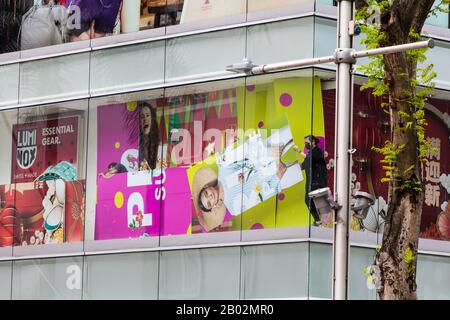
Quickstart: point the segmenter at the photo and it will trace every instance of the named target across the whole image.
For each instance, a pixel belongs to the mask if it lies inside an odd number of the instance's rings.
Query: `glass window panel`
[[[19,109],[17,125],[13,127],[14,137],[12,149],[15,156],[11,174],[14,184],[16,217],[19,228],[15,230],[14,255],[20,256],[25,255],[61,252],[81,252],[83,245],[85,188],[86,170],[87,100],[79,100],[64,103]]]
[[[295,72],[281,73],[247,79],[245,96],[246,102],[244,126],[245,132],[243,145],[244,159],[243,173],[244,177],[242,200],[242,230],[261,230],[254,233],[261,234],[262,239],[267,236],[267,232],[261,232],[262,229],[308,227],[308,209],[305,201],[306,185],[306,171],[302,164],[306,159],[300,155],[304,152],[304,137],[311,133],[311,129],[313,110],[313,94],[314,90],[312,70],[304,70]],[[250,232],[246,232],[242,234],[244,242],[254,237]],[[317,85],[315,95],[320,96],[320,89]],[[321,119],[317,118],[318,124],[323,124],[323,114]],[[317,110],[321,110],[321,106],[317,106]]]
[[[308,271],[309,267],[308,256],[308,243],[299,243],[295,244],[286,244],[255,246],[243,247],[242,266],[242,277],[241,298],[246,299],[305,298],[308,296]]]
[[[197,29],[205,29],[222,25],[241,23],[246,21],[247,0],[183,0],[170,0],[167,8],[169,16],[177,17],[172,21],[176,21],[177,26],[171,26],[167,28],[167,33],[184,32]],[[177,15],[175,12],[178,10]]]
[[[230,247],[228,248],[221,248],[194,250],[182,250],[161,252],[160,279],[160,299],[239,299],[240,255],[240,247]]]
[[[430,25],[447,28],[449,27],[449,13],[447,12],[437,12],[433,15],[430,15],[427,19],[425,23]],[[442,3],[442,1],[435,1],[434,6],[433,4],[432,11],[434,8],[435,10],[438,5]],[[442,6],[440,7],[448,10],[449,6],[447,5]]]
[[[267,0],[248,0],[248,20],[251,21],[262,19],[289,16],[308,12],[312,12],[314,9],[314,0],[279,0],[275,1]]]
[[[310,243],[309,249],[311,253],[309,257],[310,261],[309,270],[310,274],[309,281],[309,299],[331,299],[332,293],[332,246],[327,244]]]
[[[164,187],[167,193],[164,203],[164,219],[162,236],[190,235],[186,237],[167,237],[160,243],[170,245],[197,242],[240,241],[240,207],[233,211],[235,203],[241,198],[241,189],[236,177],[229,189],[226,179],[231,176],[230,167],[224,159],[238,159],[242,154],[242,149],[232,147],[239,137],[239,131],[242,127],[245,98],[243,80],[232,80],[168,89],[165,93],[165,139],[167,143],[167,174]],[[218,235],[225,231],[236,231],[228,235]],[[236,171],[242,170],[236,165]],[[179,210],[180,205],[184,210]]]
[[[0,87],[2,88],[0,91],[0,107],[18,104],[19,84],[19,65],[17,62],[16,64],[0,65]]]
[[[305,58],[309,58],[313,56],[313,18],[302,18],[297,19],[260,25],[252,26],[248,28],[247,55],[254,63],[259,65],[277,62],[293,60]],[[235,60],[230,63],[240,62],[242,58]],[[296,42],[291,40],[296,38]]]
[[[98,94],[135,89],[146,88],[164,82],[164,67],[165,41],[156,41],[132,46],[128,46],[95,51],[92,54],[90,87],[91,93]]]
[[[377,296],[376,290],[372,290],[367,287],[367,276],[364,272],[365,268],[373,264],[374,260],[375,253],[375,249],[369,249],[354,247],[350,247],[349,270],[349,278],[348,283],[349,289],[349,299],[364,300],[375,300]]]
[[[71,258],[24,260],[20,260],[14,261],[13,266],[12,299],[17,300],[81,300],[82,272],[82,257],[69,257]]]
[[[336,47],[336,21],[334,20],[320,18],[316,17],[314,21],[314,56],[319,57],[332,55]],[[359,40],[357,36],[354,40],[354,44],[356,47]],[[334,65],[334,63],[330,63],[330,65]]]
[[[171,39],[167,41],[166,56],[166,81],[171,82],[191,80],[200,77],[210,77],[224,75],[228,74],[225,70],[226,66],[235,63],[241,62],[245,56],[245,36],[246,28],[237,28],[235,29],[182,37]]]
[[[85,259],[83,277],[84,275],[83,295],[83,299],[114,299],[137,300],[157,299],[158,293],[158,259],[159,253],[143,253],[115,254],[95,256],[87,256]]]
[[[161,159],[163,146],[161,138],[163,129],[160,125],[163,117],[162,90],[151,91],[112,96],[91,100],[90,106],[89,155],[89,173],[87,208],[86,241],[86,251],[143,247],[158,245],[161,223],[161,188],[164,178],[164,173],[161,168]]]
[[[19,103],[25,103],[40,102],[80,97],[88,94],[89,82],[89,67],[90,53],[82,53],[54,58],[32,61],[21,64],[20,71],[20,94]]]
[[[12,266],[12,262],[0,262],[0,283],[2,284],[0,287],[0,300],[10,300],[11,298],[11,286]]]
[[[450,299],[450,292],[449,288],[450,278],[450,257],[442,257],[427,255],[419,255],[417,265],[417,291],[418,299],[434,299],[432,300],[443,299],[447,300]]]
[[[0,168],[0,250],[0,256],[12,256],[12,248],[14,241],[14,232],[18,229],[19,225],[16,213],[16,199],[14,189],[14,181],[12,176],[11,169],[16,158],[13,148],[14,141],[13,128],[17,123],[18,109],[13,109],[9,110],[2,110],[0,113],[0,133],[3,138],[0,141],[0,147],[3,151],[0,155],[0,162],[2,165]]]

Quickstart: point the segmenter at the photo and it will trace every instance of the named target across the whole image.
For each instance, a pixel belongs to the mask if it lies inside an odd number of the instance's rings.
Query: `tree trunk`
[[[391,122],[391,138],[393,149],[399,151],[393,163],[394,168],[390,172],[391,181],[389,187],[388,211],[385,222],[382,246],[376,257],[375,262],[380,271],[381,279],[378,294],[381,299],[416,299],[416,272],[417,254],[423,199],[423,191],[411,187],[411,183],[421,185],[421,166],[419,158],[419,148],[418,129],[414,126],[408,126],[407,123],[413,121],[411,117],[406,117],[404,113],[411,115],[418,108],[409,103],[416,93],[412,81],[416,79],[417,62],[407,58],[406,52],[384,55],[385,73],[384,80],[389,90],[389,107]],[[390,8],[381,14],[381,29],[386,35],[385,39],[380,42],[381,47],[413,42],[410,31],[420,33],[434,0],[395,0]]]

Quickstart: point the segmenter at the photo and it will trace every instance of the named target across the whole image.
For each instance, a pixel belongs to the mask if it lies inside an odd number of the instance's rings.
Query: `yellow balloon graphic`
[[[133,102],[131,102],[127,103],[127,110],[131,112],[134,112],[136,110],[137,106],[137,101]]]
[[[121,208],[123,205],[124,201],[124,197],[122,192],[117,192],[115,195],[114,199],[114,203],[117,208]]]

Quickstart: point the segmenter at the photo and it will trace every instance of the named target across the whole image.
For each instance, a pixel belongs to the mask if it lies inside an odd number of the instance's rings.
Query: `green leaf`
[[[414,258],[414,256],[412,250],[408,247],[405,252],[404,259],[403,259],[405,263],[410,264],[413,262]]]

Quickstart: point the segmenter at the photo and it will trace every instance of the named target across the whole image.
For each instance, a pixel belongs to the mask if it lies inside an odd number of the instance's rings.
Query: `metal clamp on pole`
[[[341,63],[345,63],[354,64],[356,63],[356,59],[354,56],[354,54],[355,50],[350,48],[339,48],[334,51],[335,62],[336,64]]]

